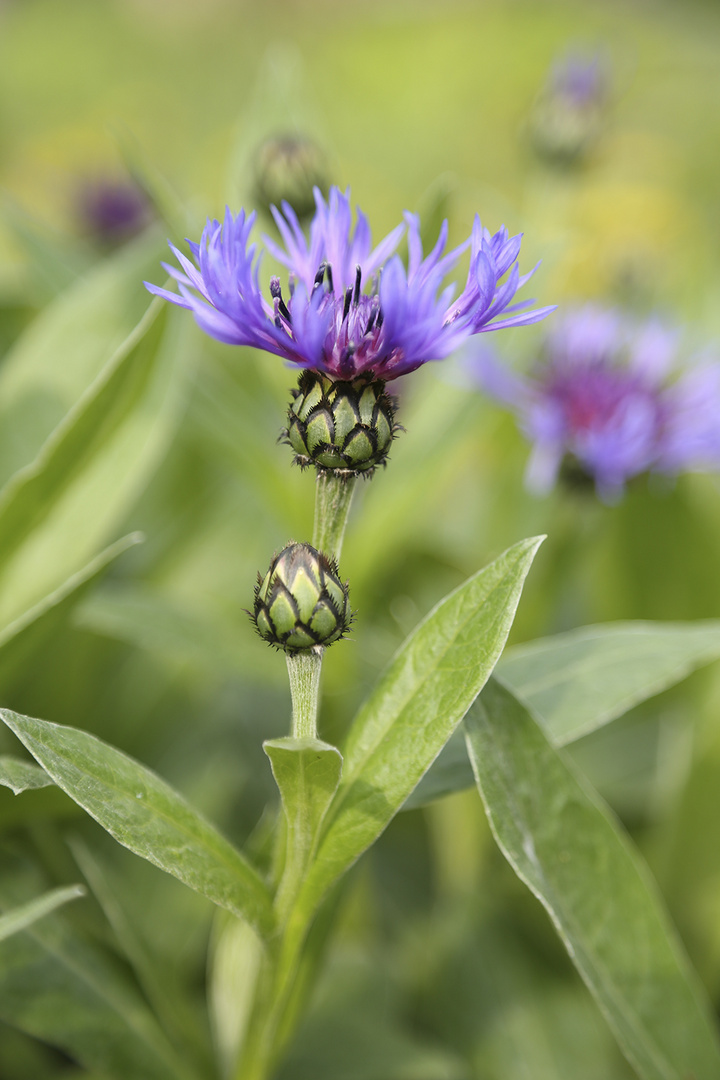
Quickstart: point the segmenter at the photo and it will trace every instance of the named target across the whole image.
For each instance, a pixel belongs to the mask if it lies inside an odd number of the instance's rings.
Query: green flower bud
[[[398,427],[394,422],[395,404],[385,390],[384,382],[361,376],[351,381],[335,381],[307,369],[301,375],[288,412],[288,426],[283,435],[296,454],[295,462],[304,467],[313,463],[318,469],[335,471],[348,476],[360,473],[370,476],[378,465],[384,464]]]
[[[347,585],[340,582],[337,563],[306,543],[292,543],[283,549],[273,560],[264,579],[259,575],[254,600],[254,609],[251,616],[259,634],[264,640],[289,652],[294,652],[328,645],[337,640],[348,630],[351,620]]]
[[[284,134],[267,139],[257,150],[254,163],[254,185],[256,202],[268,208],[272,205],[280,207],[283,200],[289,202],[301,221],[312,216],[316,210],[313,192],[315,186],[325,190],[327,186],[327,166],[324,154],[318,145],[307,137],[291,134]]]

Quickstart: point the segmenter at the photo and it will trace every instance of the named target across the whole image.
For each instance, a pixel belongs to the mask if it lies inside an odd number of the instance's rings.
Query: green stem
[[[292,654],[286,652],[286,659],[292,699],[292,737],[297,738],[317,738],[317,719],[319,700],[319,690],[323,648],[318,645],[309,650]]]
[[[278,1036],[291,1003],[296,967],[300,962],[304,933],[298,934],[296,928],[292,943],[281,937],[268,957],[263,990],[256,1002],[248,1033],[248,1039],[235,1074],[236,1080],[267,1080],[279,1051]],[[318,471],[316,489],[315,520],[312,543],[315,548],[338,561],[339,559],[357,477],[341,478],[331,471]],[[317,720],[323,648],[318,648],[286,656],[293,705],[292,718],[292,735],[296,738],[317,738]],[[281,910],[286,907],[287,897],[294,894],[297,872],[291,857],[291,867],[280,886],[277,899]]]
[[[315,521],[312,544],[315,548],[338,561],[340,556],[346,526],[357,479],[355,475],[348,477],[340,477],[333,471],[318,471],[316,486]]]

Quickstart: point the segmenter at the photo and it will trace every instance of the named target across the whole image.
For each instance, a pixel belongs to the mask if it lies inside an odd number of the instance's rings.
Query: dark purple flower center
[[[376,353],[383,321],[379,292],[379,275],[372,278],[372,285],[370,294],[362,292],[362,268],[357,264],[354,283],[339,295],[335,290],[331,265],[323,261],[315,274],[311,300],[320,316],[326,315],[329,329],[324,343],[326,361],[331,362],[338,375],[350,377],[371,362],[375,368],[384,361]],[[289,280],[289,302],[284,299],[279,277],[270,278],[270,291],[273,301],[275,326],[294,337],[292,308],[295,283],[292,273]]]
[[[571,371],[553,371],[546,385],[548,395],[560,409],[569,430],[575,434],[606,428],[632,405],[642,406],[652,412],[660,413],[657,395],[637,374],[601,363],[587,367],[581,367]]]

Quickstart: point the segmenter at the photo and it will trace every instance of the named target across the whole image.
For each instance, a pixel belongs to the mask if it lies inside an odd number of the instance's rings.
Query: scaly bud
[[[351,619],[347,585],[340,581],[337,563],[306,543],[292,543],[283,549],[273,560],[264,579],[259,576],[254,599],[253,621],[260,636],[269,643],[290,652],[295,652],[328,645],[341,637],[348,630]]]
[[[394,422],[395,406],[382,381],[360,377],[351,381],[335,381],[306,369],[301,375],[288,412],[288,426],[283,435],[296,454],[295,461],[303,467],[313,464],[320,470],[332,470],[348,476],[359,473],[370,475],[377,466],[384,463],[398,427]]]
[[[267,209],[272,205],[280,207],[285,200],[292,206],[301,221],[312,216],[316,208],[313,191],[316,186],[323,190],[327,188],[327,164],[321,148],[312,140],[304,136],[285,134],[267,139],[257,150],[254,165],[254,184],[256,200]]]

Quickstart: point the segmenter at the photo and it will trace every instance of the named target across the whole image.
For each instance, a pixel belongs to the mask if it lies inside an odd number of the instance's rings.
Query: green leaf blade
[[[551,746],[525,707],[494,679],[465,720],[468,750],[495,838],[514,870],[544,905],[580,973],[630,1061],[643,1080],[712,1080],[720,1074],[720,1044],[705,1002],[646,869],[597,796],[579,778]]]
[[[281,795],[287,826],[286,860],[284,873],[277,899],[278,911],[284,914],[291,906],[303,875],[313,855],[323,820],[339,785],[342,767],[342,756],[336,748],[315,738],[287,737],[264,741],[263,748],[270,761],[274,777]]]
[[[258,873],[236,849],[176,792],[153,772],[99,739],[82,731],[0,710],[0,716],[57,784],[121,844],[250,923],[264,937],[273,927],[272,907],[268,889]]]
[[[62,1049],[88,1069],[112,1080],[198,1080],[198,1075],[168,1041],[133,984],[106,952],[84,938],[59,913],[50,913],[0,943],[0,1016],[5,1022]],[[33,903],[24,899],[30,886],[38,889],[37,875],[15,860],[3,859],[0,877],[0,902],[5,906]]]
[[[401,648],[355,720],[345,752],[342,781],[328,815],[317,856],[307,876],[298,903],[306,911],[313,910],[329,887],[379,836],[441,750],[490,675],[507,638],[525,577],[542,538],[534,538],[517,544],[443,600],[420,625]]]
[[[498,676],[537,713],[555,745],[565,745],[617,718],[630,709],[687,677],[693,670],[720,658],[720,621],[710,620],[696,624],[635,622],[603,624],[587,627],[511,648],[498,664]]]
[[[720,622],[713,620],[694,623],[621,622],[588,626],[507,649],[498,663],[497,674],[510,689],[530,706],[555,746],[564,746],[615,720],[630,709],[680,682],[695,670],[720,658]],[[410,810],[458,790],[473,786],[474,780],[462,733],[457,731],[404,806]]]
[[[40,918],[42,918],[66,903],[85,895],[85,889],[79,885],[73,885],[54,889],[37,898],[27,902],[16,908],[0,915],[0,941],[3,941],[12,935],[26,929]]]
[[[54,780],[41,768],[35,764],[10,755],[0,755],[0,785],[9,788],[16,795],[28,790],[32,790],[54,785]]]

